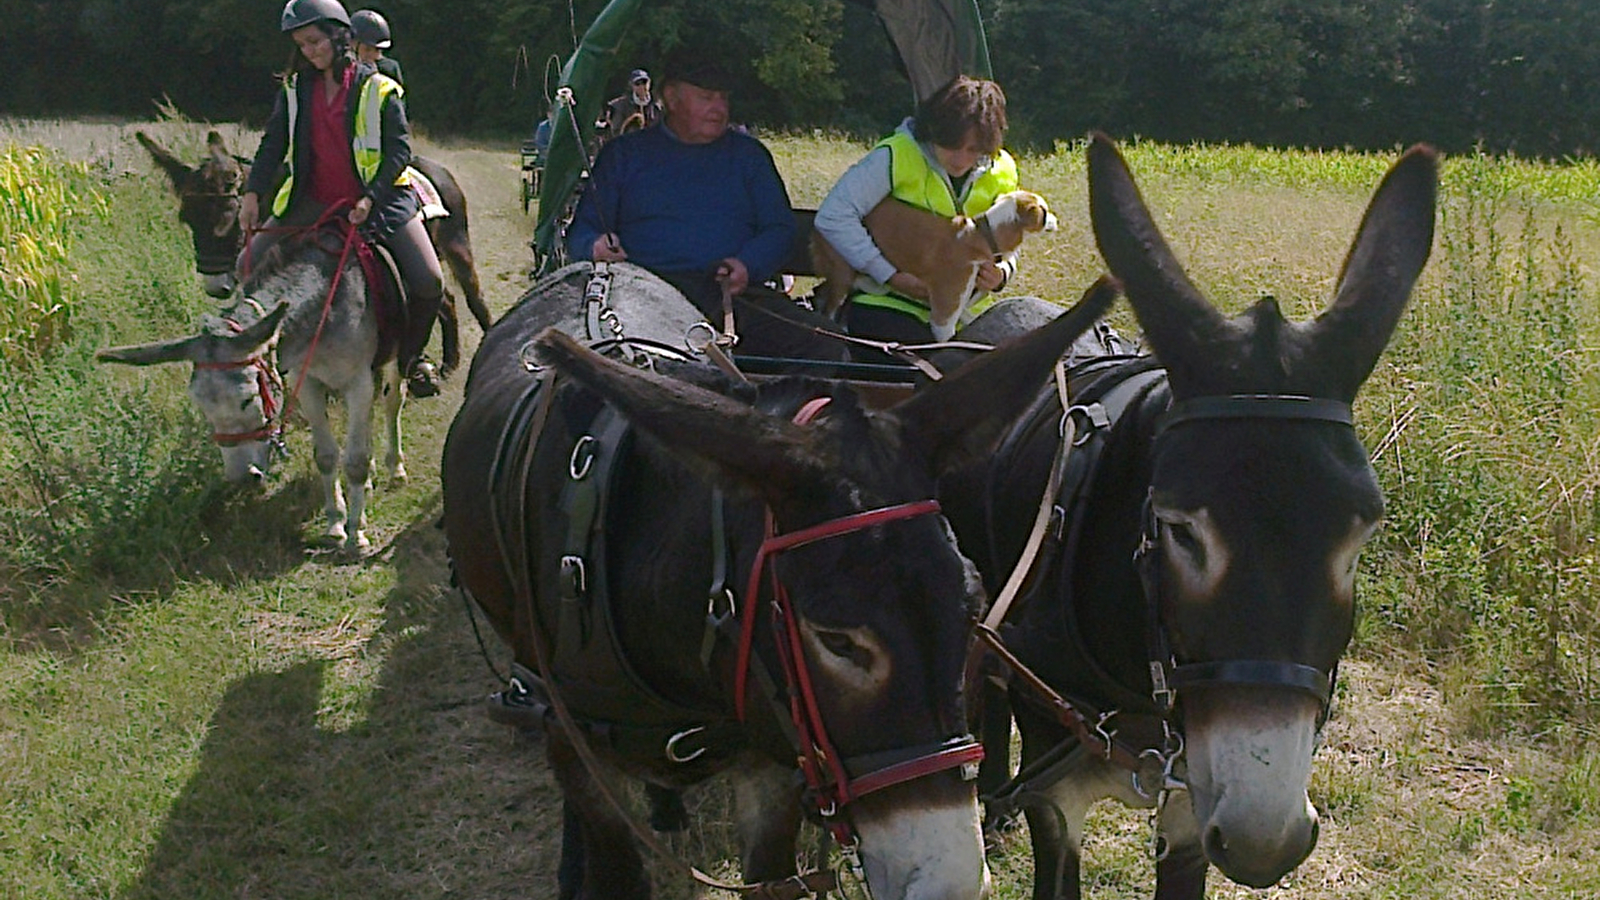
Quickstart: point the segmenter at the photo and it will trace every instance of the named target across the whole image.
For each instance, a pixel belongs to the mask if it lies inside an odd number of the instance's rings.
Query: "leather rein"
[[[292,390],[280,410],[278,398],[284,387],[272,350],[239,360],[193,363],[196,369],[215,370],[255,369],[263,422],[255,429],[241,432],[212,432],[213,443],[226,447],[257,441],[270,441],[281,448],[284,422],[294,405],[312,362],[351,252],[355,251],[370,281],[373,270],[370,260],[371,249],[353,225],[337,214],[346,204],[333,204],[310,226],[257,229],[252,231],[280,230],[292,236],[304,237],[331,223],[337,223],[342,233],[338,262],[323,301],[318,321]],[[241,295],[241,301],[253,307],[259,316],[265,316],[264,308],[252,298]],[[229,317],[224,320],[235,332],[243,331],[243,326]]]

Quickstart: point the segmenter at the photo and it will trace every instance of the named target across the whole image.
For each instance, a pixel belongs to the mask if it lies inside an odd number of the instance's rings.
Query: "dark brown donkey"
[[[805,809],[856,851],[873,894],[882,900],[976,900],[987,882],[973,781],[978,748],[966,733],[962,672],[981,598],[975,576],[932,498],[938,473],[988,452],[1073,338],[1110,304],[1114,291],[1102,284],[1074,311],[889,410],[868,411],[847,386],[798,379],[735,387],[708,365],[655,361],[656,374],[600,357],[554,329],[534,337],[554,317],[582,335],[585,298],[611,297],[588,318],[609,333],[683,346],[677,326],[651,327],[651,315],[696,322],[695,310],[668,288],[626,308],[617,295],[652,289],[637,269],[613,267],[614,281],[585,290],[587,263],[547,277],[488,334],[473,361],[465,398],[445,444],[442,473],[447,549],[458,578],[514,652],[528,725],[547,727],[547,758],[562,788],[564,833],[558,880],[560,898],[643,898],[650,889],[632,831],[600,787],[613,769],[661,787],[680,788],[724,771],[736,780],[744,880],[766,882],[795,876],[795,838]],[[629,344],[625,352],[643,362],[650,346]]]
[[[1021,775],[992,796],[991,814],[1024,807],[1034,850],[1036,900],[1079,897],[1079,847],[1088,806],[1104,796],[1160,811],[1154,837],[1158,898],[1200,900],[1210,864],[1234,881],[1257,887],[1277,882],[1312,852],[1319,825],[1306,788],[1338,661],[1352,636],[1356,556],[1384,511],[1377,479],[1351,422],[1350,404],[1388,342],[1432,246],[1437,179],[1435,153],[1420,146],[1403,155],[1378,187],[1344,262],[1333,301],[1313,322],[1289,323],[1269,297],[1230,319],[1217,311],[1187,278],[1149,214],[1125,162],[1109,140],[1097,135],[1088,149],[1090,211],[1100,252],[1129,297],[1156,357],[1095,360],[1073,369],[1069,435],[1077,439],[1057,502],[1061,512],[1002,636],[1027,669],[1076,710],[1069,715],[1022,675],[1010,680],[1023,751]],[[1024,549],[1061,442],[1063,410],[1053,385],[990,461],[945,482],[939,496],[963,544],[992,586],[1005,579]],[[990,340],[981,317],[963,336]]]
[[[208,155],[196,166],[187,165],[141,130],[134,136],[167,175],[180,202],[179,219],[191,230],[197,270],[205,277],[207,294],[227,298],[234,287],[233,266],[243,246],[244,235],[238,224],[238,197],[248,175],[251,161],[232,154],[220,134],[214,130],[207,133]],[[486,331],[492,321],[483,299],[469,235],[467,201],[459,184],[447,167],[424,157],[413,157],[411,165],[435,185],[448,215],[428,220],[427,228],[437,253],[451,271],[479,325]],[[440,310],[443,375],[460,366],[460,344],[458,316],[454,297],[447,289]]]

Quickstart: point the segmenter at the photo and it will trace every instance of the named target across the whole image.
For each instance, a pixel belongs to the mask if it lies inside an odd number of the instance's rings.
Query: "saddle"
[[[448,217],[450,213],[443,203],[441,195],[436,186],[421,172],[415,168],[408,166],[403,173],[418,195],[420,202],[420,211],[425,221]]]

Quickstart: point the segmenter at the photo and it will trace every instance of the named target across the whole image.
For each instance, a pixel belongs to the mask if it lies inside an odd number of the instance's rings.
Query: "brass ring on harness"
[[[1081,446],[1091,439],[1095,431],[1095,422],[1092,415],[1093,411],[1089,406],[1077,404],[1066,409],[1062,416],[1059,433],[1062,438],[1066,439],[1071,428],[1071,446],[1076,447]],[[1080,429],[1077,426],[1077,420],[1079,416],[1088,427]]]
[[[709,322],[699,321],[689,326],[684,337],[685,346],[694,353],[704,354],[707,347],[716,341],[718,334],[715,328]],[[697,337],[701,332],[705,333],[703,338]]]

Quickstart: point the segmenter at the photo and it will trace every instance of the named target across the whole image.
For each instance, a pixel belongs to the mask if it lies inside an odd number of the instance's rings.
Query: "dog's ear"
[[[1057,219],[1050,211],[1044,197],[1025,191],[1019,198],[1019,212],[1027,230],[1033,232],[1057,230]]]

